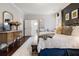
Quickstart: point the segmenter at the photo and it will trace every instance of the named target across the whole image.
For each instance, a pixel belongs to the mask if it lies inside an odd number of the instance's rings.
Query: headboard
[[[67,7],[62,10],[62,25],[69,26],[79,26],[79,3],[71,3],[71,4],[67,6]],[[75,10],[78,9],[78,17],[73,19],[72,19],[71,15],[73,10],[74,11]],[[69,20],[66,20],[66,14],[69,13]]]

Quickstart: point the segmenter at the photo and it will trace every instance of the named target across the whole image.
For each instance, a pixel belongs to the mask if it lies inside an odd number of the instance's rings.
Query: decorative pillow
[[[58,26],[60,27],[57,27],[55,32],[58,34],[61,34],[62,28],[63,27]]]
[[[62,31],[61,35],[62,34],[67,35],[71,35],[72,31],[72,27],[70,26],[63,26]]]

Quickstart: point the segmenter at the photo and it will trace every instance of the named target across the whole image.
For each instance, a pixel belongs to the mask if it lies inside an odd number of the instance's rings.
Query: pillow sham
[[[72,31],[72,27],[70,26],[63,26],[62,29],[62,33],[61,34],[67,35],[71,35]]]

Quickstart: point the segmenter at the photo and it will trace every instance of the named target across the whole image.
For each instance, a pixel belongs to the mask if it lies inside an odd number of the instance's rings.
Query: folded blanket
[[[65,48],[47,48],[42,50],[41,50],[39,54],[38,52],[38,56],[79,56],[79,49],[75,49]]]

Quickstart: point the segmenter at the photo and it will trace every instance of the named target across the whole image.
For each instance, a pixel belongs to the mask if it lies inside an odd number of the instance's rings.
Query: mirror
[[[6,11],[4,11],[3,14],[3,24],[5,21],[9,21],[13,20],[13,16],[10,12]]]
[[[3,31],[7,31],[11,30],[11,28],[10,21],[13,20],[13,16],[10,12],[6,11],[4,11],[3,14]]]

